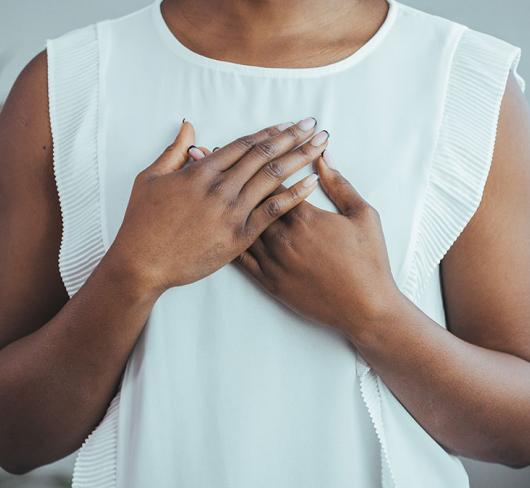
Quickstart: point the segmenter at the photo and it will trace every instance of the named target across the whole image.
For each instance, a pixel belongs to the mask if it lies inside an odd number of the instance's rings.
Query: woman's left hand
[[[368,204],[338,171],[329,167],[321,156],[316,163],[323,190],[339,210],[338,214],[322,210],[304,201],[270,226],[251,247],[238,258],[237,262],[255,278],[266,290],[286,305],[306,318],[340,329],[351,337],[356,337],[362,326],[380,318],[390,311],[394,302],[400,295],[391,273],[384,237],[377,211]]]

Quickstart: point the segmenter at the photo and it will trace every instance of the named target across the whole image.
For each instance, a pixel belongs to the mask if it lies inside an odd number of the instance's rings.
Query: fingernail
[[[217,146],[213,148],[212,152],[214,152],[219,149],[221,148]]]
[[[187,152],[192,158],[196,159],[200,159],[205,157],[205,154],[200,149],[193,145],[189,147]]]
[[[328,150],[327,149],[323,151],[322,156],[325,162],[329,168],[335,169],[336,167],[332,158]]]
[[[309,117],[299,121],[297,125],[301,130],[306,131],[307,131],[315,127],[317,122],[316,118],[312,117]]]
[[[182,120],[182,124],[184,124],[186,122],[186,118],[183,118]]]
[[[319,177],[317,174],[312,174],[310,175],[304,179],[303,184],[304,187],[310,187],[312,186],[318,181]]]
[[[310,142],[313,146],[317,146],[321,145],[325,142],[326,142],[329,137],[329,135],[328,131],[324,130],[323,130],[319,132],[314,136],[313,136]]]
[[[279,130],[282,131],[295,124],[292,122],[288,122],[286,123],[279,124],[275,127]]]

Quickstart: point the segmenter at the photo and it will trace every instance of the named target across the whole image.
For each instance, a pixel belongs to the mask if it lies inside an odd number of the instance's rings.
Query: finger
[[[306,210],[312,209],[317,211],[318,207],[316,207],[307,201],[305,199],[289,211],[286,214],[282,216],[281,220],[289,220],[290,216],[295,216],[299,211]],[[271,192],[271,195],[276,195],[282,193],[288,189],[281,183],[276,189]]]
[[[337,170],[330,167],[330,163],[331,159],[328,152],[324,151],[324,155],[318,158],[317,163],[317,168],[322,188],[330,199],[341,213],[347,216],[354,214],[360,206],[366,205],[365,201],[346,178]]]
[[[188,148],[188,154],[189,158],[193,161],[196,161],[205,157],[211,154],[212,151],[211,151],[207,148],[203,146],[198,147],[193,145]]]
[[[281,185],[283,181],[300,169],[313,162],[323,151],[328,143],[329,133],[323,130],[312,137],[309,141],[290,152],[265,164],[244,186],[240,193],[240,198],[251,208],[255,207],[264,198],[269,195],[277,188]]]
[[[263,241],[261,237],[257,237],[254,243],[246,250],[259,262],[257,263],[264,262],[268,255],[267,250]]]
[[[301,144],[314,134],[317,121],[313,116],[300,121],[299,123],[288,127],[276,135],[258,143],[228,170],[229,177],[242,186],[263,167],[272,161],[286,154]]]
[[[247,221],[250,232],[256,238],[273,222],[302,202],[307,198],[316,187],[318,183],[318,175],[312,174],[303,179],[281,193],[269,197],[255,209],[251,213]]]
[[[277,195],[289,189],[282,184],[280,184],[276,189],[272,191],[270,195]],[[296,209],[302,206],[306,206],[307,205],[314,208],[318,208],[313,206],[313,205],[306,201],[303,201],[290,211],[292,212],[297,210]]]
[[[189,157],[195,161],[204,158],[206,155],[202,149],[194,145],[191,145],[187,150]]]
[[[169,173],[178,170],[185,164],[188,159],[188,154],[187,149],[195,142],[195,132],[193,126],[189,121],[183,120],[179,132],[174,140],[165,150],[162,154],[147,170],[160,175]]]
[[[187,167],[192,164],[193,164],[197,161],[211,154],[211,151],[207,148],[201,146],[197,148],[197,146],[190,146],[190,148],[188,148],[188,158],[186,163],[183,167]],[[194,147],[196,148],[204,155],[197,155],[193,158],[194,150],[190,155],[190,149]]]
[[[264,275],[258,262],[254,256],[248,251],[244,251],[233,261],[238,265],[248,272],[252,276],[259,281],[263,280]]]
[[[243,136],[220,148],[215,151],[215,158],[211,158],[210,164],[218,170],[223,171],[229,168],[255,146],[265,140],[280,134],[284,129],[288,127],[293,123],[283,123],[265,128],[252,134]]]

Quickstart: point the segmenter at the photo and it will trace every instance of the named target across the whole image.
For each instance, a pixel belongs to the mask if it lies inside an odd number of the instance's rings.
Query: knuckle
[[[176,142],[174,140],[172,143],[167,146],[165,151],[167,152],[171,152],[175,150],[177,146]]]
[[[245,150],[248,150],[252,148],[256,145],[256,141],[253,135],[247,135],[239,138],[235,141],[238,146]]]
[[[372,208],[367,202],[360,200],[362,201],[358,201],[353,205],[357,213],[369,217],[372,212]]]
[[[302,205],[298,205],[289,212],[289,220],[293,225],[298,226],[302,225],[303,226],[311,222],[311,217],[310,213]]]
[[[361,204],[364,210],[365,216],[373,222],[378,223],[381,221],[379,212],[373,207],[366,202],[365,202]]]
[[[255,230],[253,226],[247,223],[243,224],[239,223],[239,224],[235,226],[234,233],[234,237],[236,242],[240,242],[249,243],[253,242],[255,239]]]
[[[293,126],[290,126],[283,131],[283,134],[285,134],[291,138],[294,139],[298,139],[298,138],[300,134],[299,130],[296,125],[291,125]]]
[[[376,216],[377,212],[365,201],[359,201],[352,203],[348,211],[348,215],[356,217],[365,220],[370,221],[377,218]]]
[[[281,212],[281,206],[277,198],[270,198],[265,204],[264,208],[265,212],[269,217],[274,218],[279,216]]]
[[[281,296],[283,295],[281,286],[281,282],[274,276],[272,276],[265,282],[268,291],[273,295],[277,296]]]
[[[241,206],[241,203],[238,198],[228,198],[226,202],[226,208],[229,213],[233,214],[237,214]]]
[[[149,174],[148,169],[144,169],[137,174],[134,180],[134,184],[141,184],[149,179]]]
[[[340,192],[347,192],[351,189],[351,185],[348,180],[341,175],[337,174],[332,176],[332,185]]]
[[[283,248],[292,248],[293,244],[291,240],[287,234],[284,231],[280,230],[274,233],[273,237],[273,241],[276,246],[279,246]]]
[[[292,201],[296,201],[300,200],[301,196],[301,190],[298,186],[294,186],[290,191],[290,197]]]
[[[206,192],[208,196],[216,196],[220,194],[224,191],[225,187],[225,183],[223,178],[222,177],[218,177],[211,181],[207,187],[207,188]]]
[[[277,152],[277,145],[270,140],[266,141],[262,141],[258,143],[254,146],[254,151],[259,155],[265,158],[272,158]]]
[[[221,211],[229,226],[233,231],[233,235],[243,235],[243,231],[242,227],[246,221],[247,213],[243,204],[237,197],[233,197],[231,192],[221,197],[221,203],[222,207]]]
[[[280,132],[277,128],[273,127],[269,127],[264,130],[264,134],[268,136],[269,137],[273,137],[277,136]]]
[[[280,179],[283,177],[284,171],[282,166],[278,161],[274,160],[266,164],[263,169],[264,174],[270,178],[275,180]]]
[[[333,171],[331,175],[331,179],[334,185],[342,185],[346,183],[346,181],[338,171]]]
[[[308,143],[300,146],[297,150],[301,156],[305,159],[306,158],[311,157],[311,158],[315,156],[315,147]]]

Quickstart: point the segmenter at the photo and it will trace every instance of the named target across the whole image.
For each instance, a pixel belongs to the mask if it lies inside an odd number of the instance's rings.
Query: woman
[[[530,464],[530,281],[530,169],[529,116],[516,70],[520,51],[505,42],[391,1],[238,2],[231,0],[158,0],[128,16],[79,29],[53,40],[23,71],[11,93],[1,117],[2,269],[0,379],[0,462],[9,472],[22,473],[81,447],[73,474],[75,487],[347,486],[468,487],[467,476],[456,454],[513,466]]]

